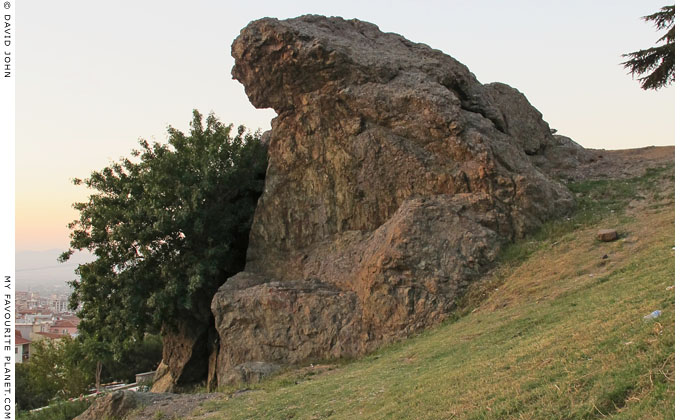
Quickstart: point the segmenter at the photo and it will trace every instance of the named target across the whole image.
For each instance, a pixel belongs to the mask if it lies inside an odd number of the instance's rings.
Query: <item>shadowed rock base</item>
[[[242,83],[251,102],[259,108],[270,107],[277,111],[269,141],[269,163],[264,193],[259,201],[251,231],[245,271],[229,279],[217,292],[211,304],[221,345],[210,369],[220,385],[243,380],[236,367],[247,363],[292,364],[308,360],[356,356],[442,321],[455,307],[456,298],[492,263],[502,245],[573,208],[574,200],[566,188],[534,165],[548,167],[549,155],[573,150],[569,159],[577,163],[579,146],[566,138],[555,138],[541,115],[518,90],[499,83],[482,85],[465,66],[439,51],[394,34],[382,33],[375,25],[357,20],[305,16],[289,20],[263,19],[250,23],[233,43],[234,77]]]
[[[190,321],[181,322],[177,328],[163,327],[163,350],[162,361],[156,371],[151,391],[156,393],[173,392],[180,386],[199,383],[207,379],[208,373],[209,358],[213,351],[213,344],[217,339],[215,329],[209,327],[203,323],[189,325]]]

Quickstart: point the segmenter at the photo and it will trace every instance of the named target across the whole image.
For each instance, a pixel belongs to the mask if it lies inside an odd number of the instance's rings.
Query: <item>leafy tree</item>
[[[31,409],[47,405],[53,398],[60,397],[66,398],[78,396],[88,390],[91,380],[89,373],[90,369],[88,362],[80,357],[80,344],[69,336],[57,341],[47,340],[36,341],[32,343],[32,354],[29,361],[17,366],[17,399],[20,409]]]
[[[15,364],[15,393],[18,405],[20,409],[28,409],[36,407],[38,405],[34,402],[35,396],[32,391],[29,376],[28,363]]]
[[[34,342],[32,356],[28,362],[16,365],[16,392],[19,409],[26,410],[46,406],[55,398],[69,398],[81,395],[94,385],[94,371],[100,361],[103,369],[103,382],[109,382],[113,380],[122,380],[130,383],[134,381],[136,373],[145,372],[154,369],[160,360],[162,343],[160,336],[147,334],[141,341],[132,341],[123,352],[122,360],[115,360],[110,354],[103,351],[104,346],[100,346],[92,341],[79,340],[66,337],[57,341],[42,340]]]
[[[97,257],[94,261],[77,266],[78,280],[72,282],[71,306],[78,309],[80,338],[105,345],[93,350],[100,358],[106,358],[108,351],[121,361],[123,351],[132,341],[141,340],[145,332],[157,334],[166,328],[177,329],[180,322],[194,328],[209,328],[210,302],[217,288],[230,276],[244,268],[249,231],[256,203],[262,191],[267,163],[266,147],[260,142],[260,132],[249,133],[243,125],[238,127],[235,136],[231,135],[232,125],[224,125],[212,114],[207,117],[205,127],[200,113],[194,109],[189,136],[169,126],[167,144],[139,141],[140,148],[132,151],[132,158],[124,158],[85,179],[74,179],[75,185],[84,184],[95,192],[84,202],[73,204],[81,216],[69,225],[71,232],[70,249],[60,257],[65,262],[75,250],[88,250]]]
[[[51,403],[50,405],[39,411],[34,412],[18,411],[16,419],[19,420],[72,420],[88,409],[92,402],[90,399],[76,399],[71,401],[63,401],[59,400]]]
[[[162,352],[162,341],[160,335],[146,334],[142,340],[130,341],[120,358],[114,359],[108,359],[104,361],[102,374],[104,382],[117,381],[123,381],[131,384],[135,379],[136,374],[155,370],[161,360]]]
[[[647,21],[653,21],[657,30],[669,29],[656,43],[663,43],[659,46],[650,48],[627,54],[623,54],[623,57],[629,57],[629,60],[622,63],[625,68],[629,69],[629,73],[634,77],[638,76],[642,89],[658,89],[665,86],[675,81],[675,5],[661,7],[661,11],[641,18]]]

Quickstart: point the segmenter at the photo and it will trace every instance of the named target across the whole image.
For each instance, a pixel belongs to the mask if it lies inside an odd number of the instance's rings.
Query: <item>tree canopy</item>
[[[267,163],[266,147],[260,142],[260,132],[250,133],[241,125],[232,136],[232,125],[224,125],[212,114],[207,117],[205,127],[201,114],[194,109],[189,135],[169,126],[167,144],[139,141],[139,148],[132,151],[132,158],[125,158],[91,174],[87,179],[74,179],[75,185],[84,184],[94,192],[87,201],[73,204],[81,216],[68,225],[71,230],[70,249],[60,257],[65,262],[75,250],[88,250],[97,257],[94,261],[77,266],[78,279],[72,282],[71,307],[78,309],[80,337],[100,344],[96,352],[110,352],[125,348],[122,344],[147,332],[158,333],[163,325],[173,320],[193,318],[200,304],[207,305],[215,291],[227,278],[244,267],[248,235],[256,203],[262,191]]]
[[[665,86],[675,81],[675,5],[661,7],[661,11],[641,18],[647,21],[651,21],[655,24],[657,31],[667,29],[666,33],[658,40],[656,44],[663,43],[662,45],[622,55],[630,59],[622,63],[633,77],[638,77],[642,88],[646,90],[651,89],[655,90]]]
[[[55,341],[47,339],[31,342],[32,355],[28,362],[17,364],[17,399],[20,409],[26,410],[45,406],[55,397],[69,398],[78,396],[87,392],[90,384],[90,370],[89,362],[81,358],[81,348],[76,341],[68,337]]]
[[[119,362],[111,358],[95,360],[100,354],[92,348],[92,343],[76,340],[68,336],[55,341],[47,339],[37,340],[31,343],[32,352],[30,360],[16,365],[17,402],[20,410],[28,410],[45,406],[55,399],[64,399],[76,397],[87,393],[94,384],[93,373],[98,362],[103,362],[103,377],[105,381],[124,380],[128,383],[134,382],[136,374],[154,369],[161,358],[162,341],[160,335],[146,335],[143,340],[129,343],[124,357]]]

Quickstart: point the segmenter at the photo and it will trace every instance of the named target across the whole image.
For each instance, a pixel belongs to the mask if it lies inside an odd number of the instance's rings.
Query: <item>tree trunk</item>
[[[96,393],[100,392],[100,386],[102,367],[102,363],[99,359],[97,362],[96,368],[95,379],[95,383]]]
[[[173,392],[181,385],[199,384],[205,382],[207,386],[215,387],[215,358],[217,354],[218,336],[215,326],[215,322],[211,307],[211,301],[217,289],[228,277],[226,273],[221,273],[216,280],[216,286],[209,289],[195,299],[195,308],[183,316],[164,324],[162,329],[163,345],[162,360],[157,369],[151,392]],[[209,374],[210,357],[214,360]]]
[[[163,352],[162,359],[155,376],[151,392],[173,392],[180,385],[200,383],[207,380],[209,360],[212,350],[209,344],[209,335],[215,335],[215,329],[211,330],[208,319],[204,322],[193,319],[178,323],[176,328],[169,326],[163,327]]]

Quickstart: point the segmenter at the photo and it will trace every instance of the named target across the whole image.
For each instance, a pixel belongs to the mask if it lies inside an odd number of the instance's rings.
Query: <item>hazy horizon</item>
[[[667,2],[653,1],[582,2],[567,4],[545,4],[541,2],[428,2],[422,5],[409,1],[397,2],[394,9],[368,1],[329,5],[314,1],[248,3],[238,7],[220,2],[206,2],[190,7],[188,3],[153,1],[144,3],[122,2],[105,4],[83,1],[64,3],[37,1],[21,4],[17,11],[16,252],[67,249],[69,240],[67,224],[77,216],[70,203],[86,200],[87,189],[71,185],[70,178],[86,176],[135,149],[138,137],[164,142],[167,125],[186,130],[195,107],[205,115],[214,110],[223,123],[245,124],[251,129],[269,129],[273,110],[255,110],[248,101],[240,84],[231,78],[230,43],[249,21],[266,16],[294,17],[308,12],[370,21],[386,32],[395,32],[415,42],[425,43],[446,53],[468,66],[482,83],[501,81],[521,90],[552,127],[586,147],[613,149],[674,145],[674,87],[644,92],[620,64],[621,54],[651,47],[661,35],[639,17],[655,12]]]
[[[58,263],[57,258],[65,249],[54,249],[35,251],[17,251],[15,255],[15,265],[16,291],[36,291],[48,293],[69,293],[70,289],[66,282],[76,279],[78,277],[74,272],[78,264],[90,261],[95,258],[89,254],[84,252],[80,253],[75,253],[70,260],[64,263]]]

